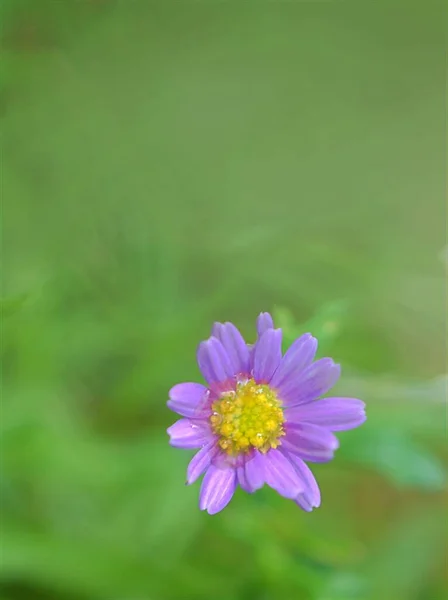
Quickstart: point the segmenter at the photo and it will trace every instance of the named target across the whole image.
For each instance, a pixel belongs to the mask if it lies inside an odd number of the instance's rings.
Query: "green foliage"
[[[358,463],[371,467],[390,479],[396,486],[413,487],[437,491],[446,489],[446,472],[443,464],[440,460],[411,440],[404,430],[394,430],[384,425],[379,429],[374,429],[374,425],[369,423],[361,436],[357,430],[351,437],[341,436],[343,440],[342,453],[344,457]]]
[[[305,323],[300,324],[296,322],[291,312],[287,309],[277,307],[274,311],[274,318],[279,327],[283,328],[284,336],[284,343],[287,348],[297,337],[306,332],[312,333],[319,341],[319,351],[322,352],[343,333],[344,324],[348,317],[349,309],[347,301],[334,301],[323,305],[317,314],[312,317]]]
[[[442,181],[440,147],[440,74],[443,67],[444,32],[442,15],[425,3],[403,10],[369,3],[167,3],[105,0],[4,2],[0,3],[4,57],[0,82],[4,145],[2,168],[4,265],[2,275],[2,388],[0,478],[2,516],[0,576],[1,600],[176,600],[180,599],[433,600],[445,597],[443,509],[446,498],[445,342],[444,265],[438,258],[446,243],[442,211],[435,200]],[[168,389],[178,381],[199,379],[194,350],[216,320],[232,320],[253,340],[255,315],[270,309],[284,332],[285,345],[308,330],[319,338],[319,356],[332,355],[344,367],[335,394],[364,398],[370,419],[362,429],[340,435],[341,447],[333,464],[312,466],[322,487],[323,507],[308,515],[267,488],[250,497],[239,490],[226,511],[212,518],[197,509],[198,485],[184,486],[188,454],[169,448],[165,431],[175,418],[165,407]]]

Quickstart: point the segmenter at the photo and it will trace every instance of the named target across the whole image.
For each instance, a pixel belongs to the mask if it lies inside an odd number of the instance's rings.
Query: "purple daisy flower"
[[[327,462],[333,458],[339,443],[333,432],[351,429],[361,425],[366,419],[363,401],[352,398],[330,397],[320,399],[337,382],[341,368],[328,357],[314,361],[318,341],[309,334],[303,335],[294,342],[282,357],[282,330],[274,328],[272,317],[267,313],[261,313],[257,321],[258,338],[254,345],[248,345],[232,323],[214,323],[211,337],[198,346],[197,360],[207,386],[197,383],[181,383],[170,389],[168,407],[183,417],[168,429],[171,446],[187,449],[200,449],[188,465],[187,483],[191,484],[204,473],[200,494],[199,508],[215,515],[229,503],[238,485],[251,494],[266,484],[285,497],[293,500],[307,512],[320,505],[320,492],[317,482],[305,462]]]

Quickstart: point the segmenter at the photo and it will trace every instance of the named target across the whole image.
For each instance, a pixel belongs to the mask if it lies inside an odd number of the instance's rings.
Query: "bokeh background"
[[[443,2],[275,1],[1,0],[2,62],[1,75],[3,235],[3,367],[1,480],[1,600],[297,600],[440,600],[446,597],[446,361],[445,280],[448,261],[444,201],[445,141],[445,7]],[[340,435],[341,447],[333,463],[313,467],[322,488],[323,506],[309,515],[267,488],[252,497],[239,491],[224,513],[212,517],[197,510],[198,484],[185,488],[185,470],[191,454],[168,447],[166,429],[176,417],[165,408],[168,389],[178,381],[199,379],[194,353],[215,320],[233,320],[251,341],[258,312],[272,310],[288,341],[308,330],[320,338],[320,356],[330,355],[344,366],[336,392],[366,400],[369,419],[365,427]]]

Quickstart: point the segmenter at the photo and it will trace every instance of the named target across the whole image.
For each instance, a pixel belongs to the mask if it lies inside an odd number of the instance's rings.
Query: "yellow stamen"
[[[256,448],[265,454],[270,448],[277,448],[281,443],[279,438],[285,435],[283,427],[284,418],[280,403],[274,391],[267,385],[258,385],[251,379],[245,382],[238,383],[235,392],[229,392],[224,394],[212,404],[213,413],[209,420],[213,430],[219,437],[219,446],[230,455],[236,455],[247,452],[252,448]]]

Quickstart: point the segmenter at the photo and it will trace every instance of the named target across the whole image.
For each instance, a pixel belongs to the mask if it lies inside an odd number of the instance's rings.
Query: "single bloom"
[[[197,353],[198,364],[206,383],[181,383],[170,389],[168,407],[182,417],[168,429],[171,445],[182,449],[199,449],[187,468],[187,483],[191,484],[204,474],[200,492],[199,508],[215,515],[229,503],[238,485],[251,494],[266,484],[285,497],[291,499],[307,512],[320,505],[320,489],[306,462],[327,462],[333,458],[339,442],[333,432],[355,428],[365,421],[365,403],[358,399],[341,397],[322,397],[333,387],[340,375],[340,366],[329,358],[315,359],[317,341],[311,334],[304,334],[282,355],[282,330],[274,328],[272,317],[267,313],[261,313],[257,320],[257,339],[254,345],[247,344],[238,329],[231,323],[215,323],[210,338],[200,344]]]

